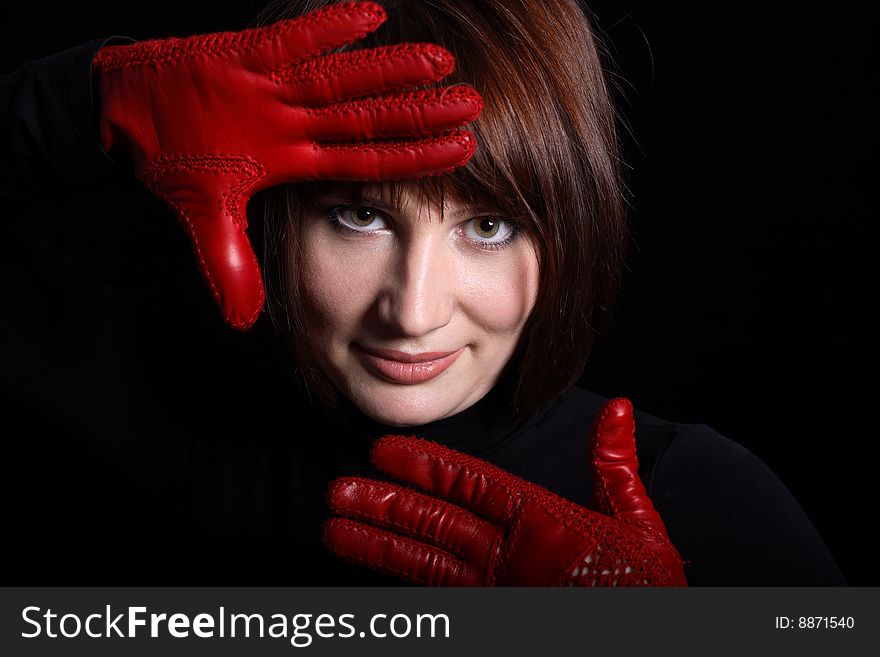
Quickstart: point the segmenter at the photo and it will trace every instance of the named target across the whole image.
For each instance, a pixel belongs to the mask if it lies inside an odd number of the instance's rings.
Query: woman
[[[443,178],[405,184],[313,186],[276,191],[266,210],[267,224],[279,227],[272,280],[284,313],[277,319],[310,390],[337,423],[348,416],[368,417],[366,429],[353,419],[354,434],[423,436],[499,465],[584,507],[602,502],[593,482],[604,481],[594,459],[591,478],[588,433],[604,402],[573,386],[606,319],[616,287],[626,235],[613,112],[591,28],[575,2],[412,3],[391,5],[389,22],[363,42],[374,46],[401,40],[438,43],[457,55],[452,79],[473,85],[485,99],[483,113],[472,125],[479,147],[468,164]],[[794,502],[759,460],[705,427],[685,427],[637,414],[635,432],[643,479],[683,558],[690,583],[835,582],[840,574],[809,536],[814,531],[784,508]],[[614,568],[604,582],[594,568],[577,576],[515,572],[516,550],[545,554],[557,549],[536,536],[527,548],[511,545],[502,566],[487,564],[488,545],[524,522],[522,517],[495,518],[467,485],[456,490],[462,468],[484,466],[426,444],[406,463],[399,448],[373,454],[373,463],[432,497],[414,496],[402,489],[352,478],[335,483],[329,501],[341,516],[326,527],[326,542],[343,557],[421,583],[618,583]],[[443,543],[451,536],[482,531],[489,533],[482,545]],[[764,509],[748,528],[737,521],[740,505]],[[426,365],[408,365],[416,352],[439,352]],[[284,4],[292,16],[322,3]],[[759,481],[767,484],[758,500],[748,490]],[[639,485],[635,471],[620,486]],[[651,505],[628,500],[647,515]],[[772,527],[784,516],[785,531]]]
[[[454,447],[454,452],[416,441],[384,441],[373,463],[433,494],[419,496],[360,478],[337,481],[330,500],[334,511],[363,522],[359,526],[337,521],[327,525],[327,544],[347,559],[421,583],[595,583],[597,552],[619,548],[619,555],[655,561],[650,578],[628,583],[733,583],[838,583],[840,575],[812,527],[785,489],[757,459],[705,427],[677,425],[636,413],[635,431],[642,478],[663,521],[659,521],[641,489],[631,453],[625,453],[621,478],[608,481],[606,495],[596,494],[605,475],[614,470],[601,451],[633,436],[625,403],[608,406],[597,396],[573,387],[605,318],[616,286],[625,232],[616,159],[614,119],[589,26],[576,4],[575,3],[405,3],[363,45],[414,40],[440,43],[457,56],[456,77],[480,90],[486,107],[473,126],[479,148],[465,167],[446,177],[395,185],[321,185],[269,191],[264,199],[269,223],[281,232],[269,238],[270,298],[285,310],[276,317],[316,406],[320,440],[305,436],[296,443],[295,473],[272,479],[296,486],[292,498],[272,520],[287,525],[291,503],[295,507],[292,543],[301,563],[333,582],[368,577],[358,566],[346,572],[316,545],[324,485],[336,475],[370,472],[366,455],[372,439],[388,433],[414,434]],[[250,326],[262,304],[258,282],[239,233],[192,221],[212,214],[199,201],[219,194],[191,195],[192,171],[166,159],[157,172],[131,125],[143,125],[153,117],[131,121],[132,105],[112,79],[126,79],[125,47],[104,50],[95,61],[101,86],[103,146],[133,156],[136,175],[179,213],[193,236],[205,276],[231,325]],[[562,517],[579,519],[559,557],[551,573],[532,573],[528,557],[547,548],[546,535],[559,536]],[[330,167],[324,178],[394,178],[441,171],[462,163],[461,153],[438,164],[363,176],[372,164],[356,163],[356,175]],[[270,162],[262,188],[298,177],[279,164],[297,160],[288,150]],[[515,513],[491,514],[499,489],[527,502]],[[437,551],[437,540],[476,531],[482,540]],[[429,126],[435,132],[468,119],[474,105]],[[229,216],[241,211],[251,187],[220,208]],[[481,472],[480,483],[459,487],[463,471]],[[294,5],[272,18],[298,15],[312,6]],[[617,572],[598,572],[600,584],[615,584]],[[443,519],[426,534],[420,527],[426,517]],[[477,567],[462,566],[455,549],[465,551]],[[540,517],[541,529],[513,532]],[[208,189],[228,168],[198,183]],[[400,501],[395,509],[375,506],[390,497]],[[617,442],[601,443],[605,431],[619,434]],[[597,420],[602,408],[613,410],[611,420]],[[619,499],[636,503],[629,509],[614,508]],[[742,507],[762,511],[742,518]],[[349,163],[365,153],[349,150]],[[432,477],[422,477],[426,457]],[[673,544],[686,562],[683,573]],[[585,510],[593,502],[604,514]]]

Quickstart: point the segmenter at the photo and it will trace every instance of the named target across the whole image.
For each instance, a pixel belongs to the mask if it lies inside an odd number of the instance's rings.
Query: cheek
[[[471,316],[489,333],[518,335],[535,305],[538,290],[539,268],[536,252],[527,244],[517,249],[506,258],[491,267],[470,267],[462,278],[466,301]]]
[[[307,320],[315,336],[320,335],[314,331],[343,330],[357,323],[364,316],[373,298],[372,282],[378,278],[375,274],[379,266],[375,258],[365,257],[363,250],[348,249],[320,234],[310,234],[307,230],[303,240],[302,273],[302,292]]]

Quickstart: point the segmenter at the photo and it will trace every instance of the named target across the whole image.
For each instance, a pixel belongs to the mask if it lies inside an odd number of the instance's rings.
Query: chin
[[[427,403],[423,399],[413,398],[408,395],[399,396],[391,394],[383,395],[372,395],[356,404],[361,411],[372,419],[381,423],[397,427],[419,426],[442,418],[452,414],[440,400],[435,399]]]

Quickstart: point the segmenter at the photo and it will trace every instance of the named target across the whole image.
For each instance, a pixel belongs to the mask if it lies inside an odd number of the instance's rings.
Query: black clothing
[[[366,458],[371,439],[387,433],[418,434],[487,460],[583,505],[592,495],[587,466],[587,435],[602,398],[576,387],[523,422],[501,422],[494,392],[459,415],[402,432],[362,418],[353,428],[327,418],[304,402],[264,316],[247,335],[228,330],[201,282],[189,246],[171,214],[105,155],[99,146],[88,66],[104,39],[25,66],[0,80],[0,111],[3,115],[0,192],[13,209],[7,219],[7,257],[3,259],[2,384],[7,451],[5,505],[8,584],[401,584],[396,580],[338,561],[319,544],[326,483],[338,474],[372,473]],[[757,457],[703,425],[681,425],[636,413],[640,475],[683,558],[690,584],[845,584],[839,570],[813,526],[784,486]]]

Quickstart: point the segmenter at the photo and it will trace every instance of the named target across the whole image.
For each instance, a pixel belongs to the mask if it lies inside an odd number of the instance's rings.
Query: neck
[[[327,419],[345,435],[352,437],[355,441],[372,443],[376,439],[385,435],[401,435],[425,438],[465,452],[476,453],[487,449],[512,432],[519,423],[513,418],[510,409],[511,394],[505,385],[499,383],[483,397],[469,407],[453,415],[423,424],[411,426],[394,426],[380,422],[363,414],[347,399],[341,399],[342,410]]]

